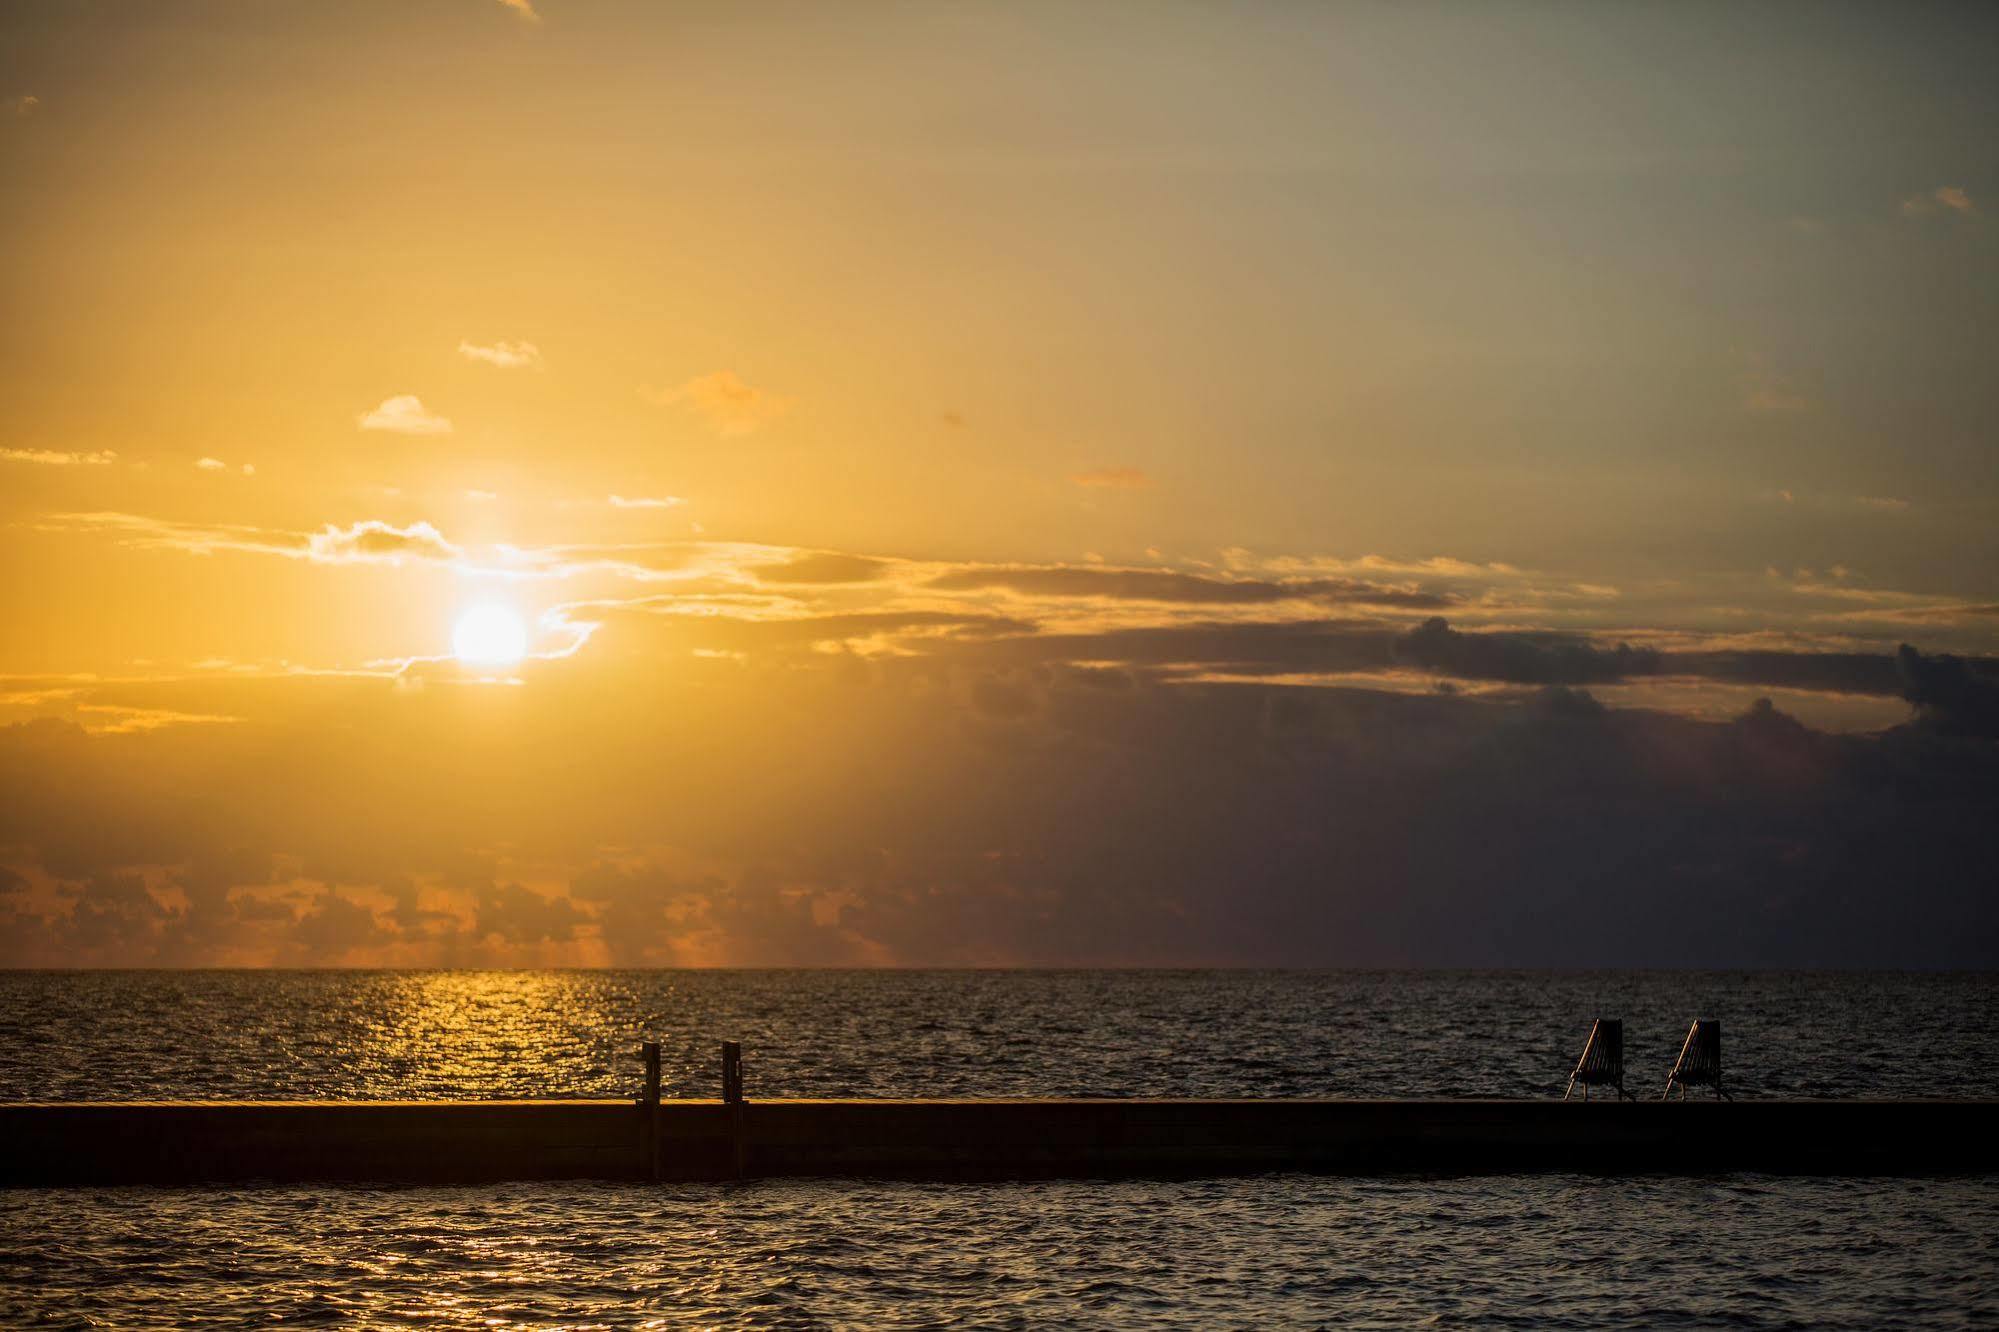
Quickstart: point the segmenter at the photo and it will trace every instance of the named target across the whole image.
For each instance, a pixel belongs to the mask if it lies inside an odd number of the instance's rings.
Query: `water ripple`
[[[1187,1182],[926,1184],[774,1182],[724,1186],[524,1185],[472,1190],[301,1188],[15,1192],[0,1195],[0,1323],[12,1327],[76,1320],[110,1326],[401,1325],[442,1328],[1222,1326],[1747,1327],[1990,1326],[1999,1316],[1999,1180],[1614,1180],[1553,1176],[1352,1181],[1281,1175]]]
[[[1730,1081],[1743,1096],[1999,1096],[1999,978],[1986,974],[1747,973],[755,972],[193,972],[0,973],[0,1100],[423,1098],[631,1095],[640,1079],[634,1051],[643,1032],[663,1041],[667,1095],[716,1095],[716,1041],[741,1039],[753,1096],[1558,1096],[1593,1016],[1622,1016],[1632,1085],[1648,1093],[1662,1081],[1692,1016],[1723,1019]]]

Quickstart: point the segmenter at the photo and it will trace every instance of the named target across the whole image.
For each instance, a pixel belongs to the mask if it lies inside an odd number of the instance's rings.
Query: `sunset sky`
[[[1999,651],[1999,9],[1926,5],[624,4],[595,0],[21,2],[0,17],[0,962],[31,965],[959,963],[1990,963]],[[1878,877],[1908,874],[1930,898],[1906,936]],[[1672,934],[1687,901],[1736,904],[1718,932]]]

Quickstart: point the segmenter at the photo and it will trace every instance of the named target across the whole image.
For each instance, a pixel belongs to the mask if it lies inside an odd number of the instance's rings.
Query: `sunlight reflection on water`
[[[523,972],[164,972],[0,973],[0,1099],[533,1097],[631,1095],[638,1087],[637,1043],[648,1033],[664,1042],[666,1095],[715,1096],[717,1040],[742,1040],[752,1096],[1139,1095],[1558,1096],[1594,1015],[1622,1016],[1634,1087],[1660,1083],[1691,1017],[1722,1019],[1729,1081],[1740,1095],[1999,1095],[1999,978],[1986,974],[1251,972]]]

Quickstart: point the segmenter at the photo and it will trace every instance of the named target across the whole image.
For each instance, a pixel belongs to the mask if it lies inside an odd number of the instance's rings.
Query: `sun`
[[[454,655],[463,664],[482,667],[504,667],[518,663],[526,655],[527,643],[526,628],[519,615],[504,605],[486,604],[470,608],[459,617],[454,628],[452,642]]]

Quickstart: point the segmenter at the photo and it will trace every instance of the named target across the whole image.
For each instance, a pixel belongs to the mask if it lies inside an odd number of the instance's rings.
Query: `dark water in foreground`
[[[1387,1326],[1970,1328],[1999,1321],[1999,1189],[1991,1181],[1621,1180],[1539,1177],[1365,1181],[1281,1176],[1223,1181],[953,1185],[781,1182],[722,1187],[525,1186],[435,1191],[296,1189],[0,1194],[0,1326],[25,1327],[49,1311],[111,1327],[314,1325],[541,1328],[736,1325],[779,1327],[1094,1326],[1254,1327]]]
[[[1999,1179],[1594,1178],[1551,1176],[1353,1180],[1284,1175],[1232,1180],[959,1184],[786,1181],[724,1186],[526,1185],[454,1190],[291,1188],[0,1192],[0,1326],[802,1327],[1093,1326],[1973,1327],[1999,1324]],[[1999,1095],[1999,979],[1991,976],[1326,973],[0,973],[0,1099],[626,1095],[637,1085],[631,1054],[642,1030],[665,1041],[670,1092],[714,1095],[714,1039],[744,1040],[751,1095],[1557,1095],[1593,1013],[1624,1017],[1633,1087],[1655,1088],[1693,1015],[1722,1019],[1729,1076],[1739,1095]]]

